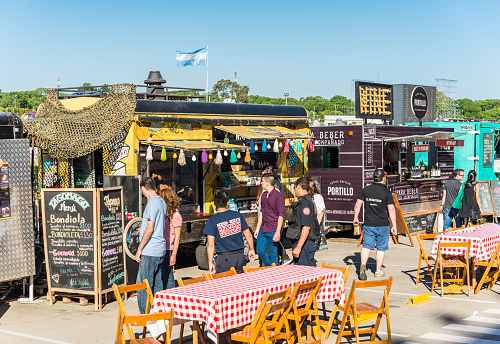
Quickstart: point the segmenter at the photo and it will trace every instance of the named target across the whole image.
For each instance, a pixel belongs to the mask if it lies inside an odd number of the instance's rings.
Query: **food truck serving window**
[[[339,169],[339,147],[335,146],[316,146],[314,152],[309,152],[308,161],[309,159],[309,169]]]

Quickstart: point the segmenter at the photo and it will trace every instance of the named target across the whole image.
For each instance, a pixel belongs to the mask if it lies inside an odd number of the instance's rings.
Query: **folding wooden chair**
[[[127,316],[127,314],[121,294],[123,293],[125,294],[129,292],[136,292],[140,290],[146,290],[147,296],[145,313],[148,314],[151,306],[153,302],[153,295],[148,282],[145,278],[142,283],[130,285],[122,286],[119,287],[115,284],[113,284],[113,290],[117,301],[119,306],[119,316],[117,327],[116,339],[118,342],[118,335],[121,330],[121,326],[119,322],[120,316],[121,315]],[[133,330],[130,323],[125,324],[130,338],[135,338]],[[146,327],[147,323],[145,321],[144,323],[133,325],[136,326],[143,326],[143,339],[146,335]]]
[[[435,267],[434,266],[433,281],[431,291],[433,293],[435,285],[439,282],[436,278],[438,268],[440,272],[439,280],[441,287],[441,297],[446,289],[451,291],[468,289],[468,296],[470,297],[469,259],[470,246],[470,242],[456,242],[452,243],[440,242],[438,248]],[[442,249],[446,249],[448,248],[453,248],[458,250],[463,249],[465,250],[465,258],[453,256],[447,257],[442,254]],[[444,274],[444,268],[452,271],[451,277],[445,279],[443,276]],[[444,283],[454,283],[445,287]],[[460,272],[462,269],[462,278],[460,278]],[[466,283],[466,287],[464,284],[464,279]],[[457,285],[456,283],[461,283]]]
[[[274,263],[273,262],[271,266],[257,267],[253,268],[249,268],[245,266],[243,268],[244,273],[265,269],[272,267],[274,267],[277,265]]]
[[[347,285],[347,282],[351,267],[350,265],[343,267],[328,266],[323,261],[320,266],[321,268],[325,268],[338,270],[342,271],[343,275],[344,286],[345,285]],[[326,302],[322,302],[323,316],[325,321],[327,319],[326,310]],[[334,317],[336,315],[332,313],[331,315]],[[320,322],[324,323],[324,320]]]
[[[171,311],[162,313],[148,314],[137,315],[129,316],[122,313],[119,314],[118,330],[117,334],[116,343],[119,344],[125,344],[126,342],[124,333],[123,329],[124,325],[127,329],[131,326],[135,326],[137,324],[145,324],[149,321],[163,321],[168,320],[168,325],[166,328],[166,332],[164,336],[164,344],[171,344],[171,337],[174,313],[172,309]],[[135,339],[135,336],[131,336],[130,339],[129,344],[162,344],[155,338],[151,337],[149,338]]]
[[[479,267],[485,267],[481,279],[478,283],[475,288],[475,294],[477,294],[482,287],[483,283],[489,283],[487,290],[491,290],[493,286],[498,278],[500,273],[500,242],[499,242],[492,256],[489,260],[475,262],[474,264]],[[494,270],[496,267],[496,271],[489,271],[493,268]]]
[[[201,277],[184,280],[182,278],[178,278],[177,281],[179,286],[191,285],[192,284],[204,282],[208,280],[207,276],[203,273]],[[204,332],[204,324],[200,326],[199,321],[193,321],[193,335],[192,342],[196,344],[198,339],[197,337],[197,333],[200,333],[202,337]],[[184,341],[184,329],[185,323],[182,323],[180,329],[179,344],[182,344]],[[204,338],[200,338],[202,343],[206,342]]]
[[[429,239],[434,239],[437,233],[432,234],[420,234],[416,236],[418,244],[420,248],[418,264],[417,273],[415,284],[418,285],[419,279],[428,276],[433,277],[432,271],[433,269],[431,265],[430,261],[436,261],[432,256],[427,256],[427,255],[423,246],[422,240]],[[421,273],[421,262],[424,261],[427,267],[427,273]],[[422,269],[425,269],[425,266],[422,266]]]
[[[203,274],[207,276],[208,280],[212,280],[225,277],[236,275],[237,273],[234,267],[230,267],[232,268],[228,271],[220,273],[213,274],[209,273]]]
[[[295,303],[295,299],[292,295],[289,299],[277,303],[273,305],[268,302],[269,298],[269,294],[266,293],[260,305],[264,304],[263,308],[257,312],[250,326],[241,331],[236,332],[231,335],[232,340],[244,343],[255,344],[267,344],[276,342],[278,340],[287,340],[287,342],[291,344],[290,339],[290,330],[288,320],[288,316]],[[269,330],[266,324],[266,318],[274,313],[280,313],[279,319],[273,329],[274,330]],[[281,331],[285,328],[285,332]]]
[[[292,336],[291,340],[293,343],[297,339],[299,344],[303,344],[302,335],[302,327],[307,320],[306,334],[307,338],[306,342],[311,343],[321,342],[321,328],[317,303],[317,294],[322,282],[322,277],[320,277],[315,281],[303,284],[299,283],[296,283],[290,297],[296,299],[303,293],[310,293],[310,294],[304,306],[298,307],[295,302],[293,306],[293,313],[288,315],[288,319],[295,322],[295,328],[292,332]],[[312,324],[313,320],[316,325],[319,340],[314,340],[312,334]]]
[[[359,334],[371,334],[370,341],[369,343],[391,343],[391,336],[389,310],[388,296],[393,282],[393,277],[388,278],[390,279],[375,281],[364,281],[360,282],[356,280],[353,281],[350,293],[347,302],[346,302],[344,314],[340,325],[339,332],[337,337],[336,344],[340,344],[342,337],[348,335],[355,335],[356,343],[359,344]],[[375,306],[367,303],[356,303],[356,289],[376,287],[382,287],[385,286],[384,295],[380,307]],[[375,341],[381,320],[383,315],[386,315],[387,327],[388,340]],[[374,327],[360,330],[358,321],[362,316],[377,315]],[[354,318],[354,329],[345,330],[345,327],[351,316]]]

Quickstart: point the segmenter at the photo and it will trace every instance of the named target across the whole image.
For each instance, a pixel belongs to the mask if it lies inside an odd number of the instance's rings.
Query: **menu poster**
[[[99,220],[100,236],[100,248],[99,252],[100,262],[101,293],[111,289],[113,284],[121,285],[125,284],[125,263],[123,247],[123,229],[124,225],[123,210],[123,193],[121,185],[120,187],[104,188],[100,193],[100,216]]]
[[[432,233],[437,216],[438,212],[430,212],[432,213],[427,213],[414,215],[410,216],[405,216],[405,221],[407,225],[408,229],[410,233],[415,232],[420,232],[424,231],[428,233]]]
[[[500,214],[500,180],[492,180],[490,181],[491,189],[495,206],[497,215],[498,214]]]
[[[477,181],[478,190],[481,207],[483,211],[483,215],[496,215],[496,209],[492,192],[490,186],[490,181],[486,180],[487,181]]]
[[[9,166],[7,162],[0,160],[0,219],[6,219],[11,218],[11,209],[9,189]]]
[[[483,133],[483,167],[486,168],[490,168],[492,167],[493,159],[493,134],[491,133]]]
[[[94,273],[95,269],[95,246],[96,248],[94,205],[95,191],[87,189],[42,189],[42,210],[46,260],[47,264],[47,275],[50,293],[53,289],[77,291],[81,293],[94,294],[97,289],[96,281]]]

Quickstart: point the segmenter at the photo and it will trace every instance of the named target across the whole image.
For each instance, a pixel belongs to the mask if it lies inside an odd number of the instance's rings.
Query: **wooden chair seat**
[[[174,310],[169,310],[171,311],[161,313],[147,314],[135,315],[131,316],[120,313],[119,315],[118,330],[117,337],[115,343],[118,344],[126,344],[123,328],[125,327],[128,329],[130,325],[146,323],[150,321],[168,321],[168,325],[166,327],[166,331],[163,335],[164,341],[165,344],[171,344],[171,337],[174,315]],[[132,336],[130,336],[130,344],[156,344],[161,343],[154,338],[147,338],[135,339],[135,335],[132,331]]]
[[[466,267],[467,263],[466,265],[463,261],[454,259],[447,260],[445,259],[442,264],[443,267]]]
[[[460,290],[464,291],[466,289],[470,298],[469,258],[470,248],[470,242],[456,242],[450,243],[444,242],[440,242],[438,246],[438,251],[434,268],[431,292],[433,292],[436,285],[439,283],[441,287],[441,296],[443,296],[446,290],[453,291]],[[442,251],[446,251],[448,249],[459,249],[461,248],[465,250],[465,257],[463,257],[448,259],[444,257]],[[445,269],[450,270],[451,276],[446,275],[444,272]],[[439,269],[439,277],[436,276]],[[445,283],[453,283],[449,285],[445,285]],[[460,272],[462,272],[462,277],[460,277]]]
[[[368,303],[357,303],[356,306],[356,310],[358,313],[373,314],[371,313],[376,314],[380,313],[384,311],[382,308],[372,305]],[[354,306],[351,306],[351,310],[354,311],[352,307]]]
[[[475,263],[476,266],[485,268],[483,274],[474,291],[476,295],[482,287],[484,283],[489,283],[487,289],[491,291],[491,289],[498,279],[500,274],[500,241],[492,256],[489,260],[483,261],[479,261]],[[495,268],[497,270],[491,270]],[[475,276],[475,269],[474,274]]]
[[[242,342],[246,342],[254,335],[255,331],[254,332],[252,328],[247,328],[241,331],[237,332],[236,332],[231,335],[231,339],[235,341]],[[267,334],[269,337],[269,341],[273,341],[281,339],[286,339],[284,333],[276,332],[269,330],[268,329]],[[262,330],[258,333],[258,337],[263,337],[263,333]],[[263,339],[262,342],[266,342]]]

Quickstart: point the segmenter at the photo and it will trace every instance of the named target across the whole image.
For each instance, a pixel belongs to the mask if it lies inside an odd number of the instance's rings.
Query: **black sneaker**
[[[366,269],[366,265],[361,265],[359,273],[359,278],[361,281],[365,281],[367,280]]]

